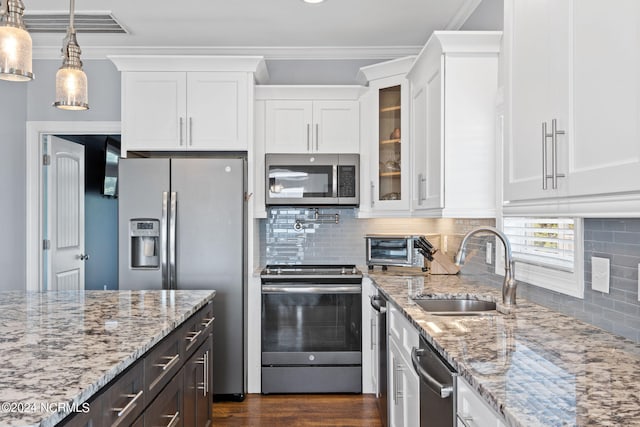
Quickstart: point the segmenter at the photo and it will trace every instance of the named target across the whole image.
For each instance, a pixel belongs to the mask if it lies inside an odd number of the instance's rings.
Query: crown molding
[[[383,60],[415,55],[419,53],[423,46],[356,46],[334,47],[329,46],[279,47],[198,47],[124,46],[94,46],[82,45],[82,60],[103,60],[110,56],[137,55],[223,55],[260,56],[267,60],[335,60],[358,59],[378,59]],[[46,46],[33,46],[33,59],[50,60],[61,60],[60,44]]]

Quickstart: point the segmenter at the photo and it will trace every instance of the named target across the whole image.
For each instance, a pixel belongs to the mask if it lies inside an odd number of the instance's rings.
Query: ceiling
[[[109,54],[228,54],[261,55],[268,59],[391,58],[417,53],[434,30],[457,30],[462,25],[483,0],[328,0],[319,4],[308,4],[300,0],[217,0],[160,1],[152,0],[76,0],[76,13],[109,13],[127,30],[127,34],[93,34],[78,32],[78,41],[83,51],[83,59],[103,58]],[[63,34],[33,33],[34,59],[59,59]],[[69,0],[24,0],[26,19],[29,14],[52,13],[68,13]]]

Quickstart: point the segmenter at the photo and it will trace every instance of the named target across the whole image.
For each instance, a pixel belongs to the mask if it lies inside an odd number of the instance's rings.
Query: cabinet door
[[[246,150],[248,146],[248,102],[247,73],[219,72],[188,72],[187,77],[187,133],[187,150]]]
[[[122,79],[123,88],[122,109],[122,142],[124,150],[170,150],[185,149],[184,128],[186,124],[186,77],[184,72],[124,72]]]
[[[316,152],[331,153],[359,153],[359,105],[357,101],[313,101],[313,142],[312,151]]]
[[[211,386],[211,339],[210,336],[187,361],[183,370],[184,412],[184,426],[200,426],[204,427],[208,426],[212,423],[211,416],[211,401],[212,397]]]
[[[619,0],[611,3],[600,0],[574,0],[574,111],[575,135],[571,149],[569,172],[569,194],[574,196],[636,191],[640,190],[640,95],[640,50],[636,48],[640,43],[640,3],[636,0]],[[594,21],[598,23],[596,32],[593,27]]]
[[[184,424],[183,407],[182,375],[177,374],[173,378],[151,404],[146,409],[144,415],[144,427],[150,427],[165,426],[178,427],[187,426]]]
[[[266,153],[306,153],[311,151],[312,147],[312,132],[313,106],[312,101],[267,100],[266,103]]]
[[[410,186],[409,135],[409,95],[407,79],[394,78],[381,80],[371,87],[376,93],[373,100],[375,107],[375,117],[372,124],[375,130],[373,134],[375,139],[364,142],[371,145],[371,176],[372,210],[381,212],[396,211],[401,214],[408,214],[410,197],[409,190]]]
[[[417,210],[439,208],[443,207],[444,203],[442,195],[443,184],[442,167],[443,136],[442,131],[443,109],[442,86],[443,82],[442,69],[438,67],[430,72],[424,84],[412,89],[412,104],[411,108],[412,120],[412,142],[414,146],[414,174],[413,178],[414,198],[413,208]]]
[[[400,351],[397,347],[394,342],[389,340],[388,376],[388,403],[389,411],[388,418],[390,427],[403,427],[404,419],[404,406],[402,400],[402,375],[403,365]]]
[[[547,122],[550,133],[552,120],[557,120],[557,129],[565,131],[564,135],[557,135],[557,173],[567,174],[568,139],[572,137],[570,116],[571,86],[571,26],[572,0],[510,0],[505,3],[505,32],[509,78],[509,129],[505,147],[504,200],[510,201],[561,196],[566,192],[566,178],[558,178],[558,189],[553,189],[551,180],[547,180],[548,189],[543,189],[543,167],[546,161],[548,176],[553,172],[551,139],[542,137],[542,124]],[[547,157],[543,158],[543,144],[546,148]]]

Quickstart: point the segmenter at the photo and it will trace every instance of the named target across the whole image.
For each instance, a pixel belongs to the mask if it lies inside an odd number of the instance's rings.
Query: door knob
[[[80,254],[79,258],[80,258],[81,261],[85,261],[89,259],[89,255],[87,254]]]

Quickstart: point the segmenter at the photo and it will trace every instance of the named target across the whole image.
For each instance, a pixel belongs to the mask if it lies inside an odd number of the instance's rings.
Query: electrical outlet
[[[604,258],[592,256],[591,260],[592,262],[592,290],[599,291],[605,293],[609,293],[610,265],[610,261],[608,258]]]
[[[486,242],[486,249],[485,260],[486,264],[492,264],[493,245],[492,244],[491,242]]]
[[[443,246],[442,251],[445,253],[449,252],[448,251],[448,237],[449,236],[445,235],[443,237]]]

